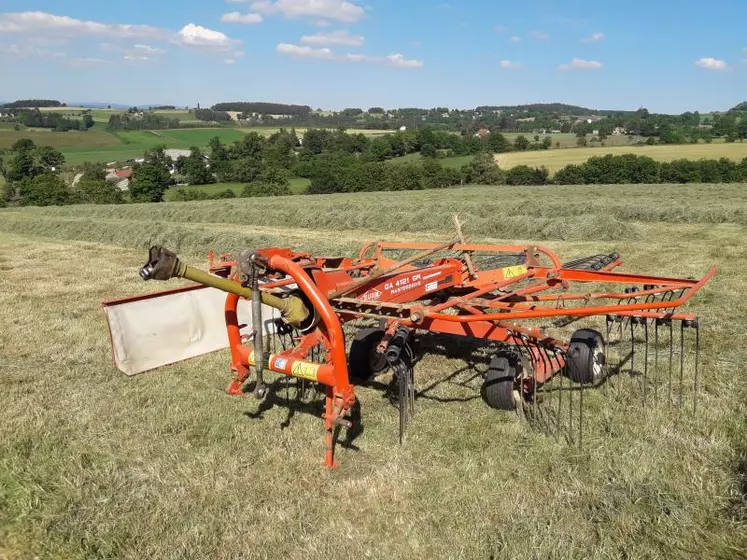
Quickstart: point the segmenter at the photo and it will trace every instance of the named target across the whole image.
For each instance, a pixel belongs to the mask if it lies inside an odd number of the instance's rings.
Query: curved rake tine
[[[579,413],[578,424],[579,422],[578,431],[579,435],[578,444],[579,449],[583,448],[582,447],[583,439],[583,419],[584,397],[585,387],[584,376],[581,376],[581,387],[579,401]]]
[[[646,407],[647,390],[648,380],[648,365],[649,343],[649,335],[648,322],[644,317],[644,333],[645,339],[644,362],[643,389],[643,407]]]
[[[673,328],[671,319],[668,319],[667,321],[669,329],[669,362],[668,385],[668,406],[671,406],[672,402],[671,399],[672,379],[673,357]]]
[[[681,328],[680,331],[680,364],[679,387],[679,407],[682,408],[683,406],[683,391],[684,379],[683,381],[684,373],[684,330],[685,326],[683,321],[680,321]]]
[[[654,381],[653,385],[654,389],[654,401],[658,403],[658,378],[659,358],[658,360],[659,352],[659,327],[661,319],[657,317],[654,321],[655,329],[655,348],[654,371]]]
[[[693,322],[693,326],[695,330],[696,341],[695,350],[695,369],[693,403],[693,413],[695,414],[697,411],[698,385],[699,363],[699,348],[700,342],[699,327],[699,323],[697,319]]]

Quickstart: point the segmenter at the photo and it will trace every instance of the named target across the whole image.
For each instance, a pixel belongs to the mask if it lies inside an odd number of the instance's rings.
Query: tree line
[[[431,189],[464,184],[509,185],[654,183],[678,183],[701,182],[712,183],[747,182],[747,157],[740,164],[727,159],[713,160],[658,162],[649,157],[631,154],[596,156],[579,165],[568,165],[551,177],[545,167],[518,166],[503,170],[496,163],[493,150],[515,148],[498,134],[483,138],[446,135],[426,129],[373,138],[341,131],[309,130],[302,142],[293,130],[282,129],[267,138],[251,132],[238,141],[227,145],[215,136],[205,152],[196,147],[174,162],[161,147],[147,151],[143,162],[134,164],[127,199],[136,202],[161,202],[167,189],[177,184],[204,185],[215,183],[244,183],[241,196],[274,196],[291,194],[290,179],[295,176],[309,179],[308,194]],[[105,173],[100,165],[86,164],[78,181],[70,188],[59,176],[65,157],[56,150],[25,139],[16,142],[6,166],[0,166],[7,185],[3,201],[25,205],[66,204],[81,202],[115,203],[124,201],[122,193],[105,180]],[[442,166],[440,155],[458,150],[474,155],[470,162],[460,168]],[[204,193],[177,195],[184,200],[234,196],[225,192],[212,196]],[[423,157],[393,161],[388,159],[419,151]]]
[[[0,156],[0,173],[5,181],[4,191],[0,197],[0,206],[5,206],[9,203],[25,206],[41,206],[85,203],[108,204],[125,202],[122,193],[111,183],[106,181],[106,172],[103,165],[86,163],[82,166],[79,180],[71,187],[59,174],[65,162],[63,154],[48,146],[37,146],[31,139],[20,139],[10,148],[13,155],[6,163]]]
[[[87,130],[94,124],[94,120],[90,114],[83,114],[81,119],[64,117],[58,113],[52,112],[42,112],[38,109],[19,111],[16,118],[21,123],[28,127],[41,128],[50,128],[60,132],[65,132],[69,130]]]
[[[64,107],[67,105],[56,100],[42,99],[22,99],[0,105],[1,107],[10,109],[11,108],[29,108],[52,107]]]
[[[265,102],[225,102],[212,105],[212,110],[221,112],[234,111],[249,114],[255,113],[260,114],[279,114],[297,116],[304,116],[309,114],[312,110],[310,106]]]
[[[112,114],[109,119],[106,129],[110,131],[142,130],[165,129],[180,128],[180,121],[178,119],[156,114],[151,112],[146,112],[141,114],[128,112],[119,114]]]

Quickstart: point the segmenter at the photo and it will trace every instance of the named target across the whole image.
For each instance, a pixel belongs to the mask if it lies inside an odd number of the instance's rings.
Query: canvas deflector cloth
[[[112,346],[114,363],[119,370],[128,375],[134,375],[167,365],[229,347],[226,331],[224,309],[226,293],[214,288],[199,286],[190,287],[105,302],[103,308],[108,323]],[[251,332],[252,319],[251,302],[241,299],[238,306],[238,322],[248,326],[243,332]],[[277,311],[263,304],[264,333],[274,333],[273,319],[277,316]]]

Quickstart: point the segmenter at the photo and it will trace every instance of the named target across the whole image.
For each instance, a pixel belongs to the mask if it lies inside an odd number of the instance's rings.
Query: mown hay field
[[[495,155],[499,167],[506,169],[519,165],[526,165],[535,167],[543,165],[552,173],[570,164],[582,164],[593,156],[632,154],[650,157],[658,161],[668,162],[678,159],[718,159],[724,157],[738,162],[747,157],[747,143],[737,142],[731,143],[643,146],[615,146],[575,148],[541,151],[512,152]]]
[[[238,198],[241,194],[247,183],[217,183],[207,185],[183,186],[173,187],[167,190],[163,197],[166,202],[178,200],[177,196],[179,191],[195,191],[213,195],[223,192],[230,189]],[[289,180],[291,192],[295,194],[302,194],[311,183],[309,179],[298,177],[294,177]]]
[[[0,556],[27,558],[732,558],[747,556],[747,438],[743,371],[747,309],[744,280],[747,191],[744,185],[618,185],[602,187],[474,187],[446,190],[112,206],[3,209],[0,218]],[[449,214],[462,211],[465,233],[472,241],[541,241],[567,259],[605,251],[621,251],[626,271],[699,277],[714,263],[719,274],[688,306],[702,320],[702,386],[697,414],[594,393],[587,421],[603,424],[607,433],[579,449],[548,436],[516,415],[488,409],[478,397],[484,361],[464,351],[444,352],[438,344],[416,367],[416,413],[402,446],[397,444],[397,413],[379,388],[360,388],[363,430],[348,448],[338,448],[339,470],[322,469],[322,422],[306,408],[288,408],[282,398],[268,407],[223,393],[229,376],[226,351],[128,379],[113,368],[100,301],[167,287],[141,282],[136,274],[150,243],[164,243],[195,264],[204,264],[208,249],[230,251],[259,246],[288,246],[320,253],[353,255],[366,239],[449,239]]]

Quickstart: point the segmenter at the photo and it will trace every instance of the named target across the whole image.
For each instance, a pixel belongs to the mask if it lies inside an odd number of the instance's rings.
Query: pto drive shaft
[[[148,260],[139,272],[143,281],[152,279],[165,281],[174,278],[184,278],[200,284],[240,296],[247,299],[252,299],[252,289],[244,286],[233,280],[216,276],[182,263],[174,253],[159,246],[150,247]],[[292,294],[283,298],[267,293],[261,293],[261,302],[280,311],[282,319],[287,323],[297,328],[302,328],[308,320],[310,313],[302,299]]]

